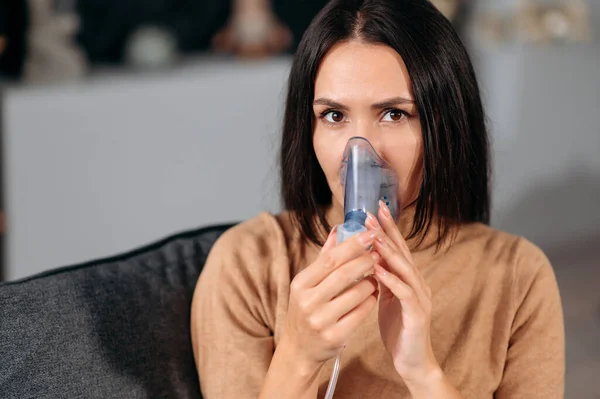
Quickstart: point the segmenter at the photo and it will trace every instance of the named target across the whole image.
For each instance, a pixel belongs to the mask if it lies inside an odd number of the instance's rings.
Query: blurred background
[[[287,76],[293,52],[307,26],[326,1],[212,0],[0,0],[0,108],[2,261],[0,279],[13,280],[58,267],[126,251],[188,228],[247,219],[264,210],[280,211],[276,160]],[[545,249],[555,269],[562,294],[567,334],[567,398],[600,398],[600,132],[598,117],[600,109],[600,0],[436,0],[435,4],[455,25],[469,49],[478,72],[493,141],[493,226],[528,238]]]

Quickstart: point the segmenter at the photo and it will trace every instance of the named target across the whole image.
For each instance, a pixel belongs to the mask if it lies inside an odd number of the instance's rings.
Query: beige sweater
[[[562,398],[564,381],[564,325],[558,287],[550,264],[540,249],[524,239],[499,232],[481,224],[464,225],[447,250],[435,252],[435,246],[427,243],[413,253],[415,262],[433,292],[432,345],[437,359],[448,377],[465,398],[525,398]],[[203,396],[207,399],[257,398],[273,354],[280,340],[288,303],[290,283],[296,274],[315,259],[319,249],[302,241],[285,213],[276,217],[264,213],[229,230],[218,240],[210,254],[196,288],[192,309],[192,340]],[[410,394],[393,366],[391,358],[380,341],[376,310],[366,323],[356,331],[343,355],[342,369],[334,398],[409,398]],[[333,363],[329,361],[320,373],[319,399],[324,396]]]

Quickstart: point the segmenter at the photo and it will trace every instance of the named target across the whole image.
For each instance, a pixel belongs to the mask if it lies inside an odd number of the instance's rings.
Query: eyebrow
[[[383,109],[392,107],[398,105],[402,105],[409,104],[413,106],[414,102],[413,100],[402,97],[394,97],[372,105],[373,110],[374,109]]]
[[[324,105],[329,107],[338,109],[343,110],[348,110],[348,107],[342,104],[330,99],[324,98],[321,98],[314,100],[313,105]]]
[[[377,109],[383,109],[392,107],[398,105],[410,104],[414,104],[413,100],[402,97],[395,97],[373,104],[370,108]],[[341,110],[348,110],[348,107],[342,104],[330,99],[324,98],[321,98],[314,100],[313,105],[323,105],[327,106]]]

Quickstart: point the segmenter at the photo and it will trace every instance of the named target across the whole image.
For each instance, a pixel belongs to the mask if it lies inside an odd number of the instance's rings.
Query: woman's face
[[[422,178],[422,138],[419,118],[412,94],[408,72],[400,55],[389,46],[368,44],[357,41],[339,43],[324,57],[316,77],[313,108],[315,119],[313,141],[314,150],[332,191],[334,206],[342,207],[344,195],[339,176],[342,157],[347,141],[355,135],[368,139],[381,157],[386,160],[397,173],[399,182],[399,195],[403,208],[417,199]]]

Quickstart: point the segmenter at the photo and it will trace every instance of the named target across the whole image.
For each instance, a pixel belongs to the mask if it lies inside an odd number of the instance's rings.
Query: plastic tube
[[[326,393],[325,398],[326,399],[332,399],[337,383],[341,366],[341,362],[342,352],[340,352],[337,356],[335,360],[334,367],[330,379]]]

